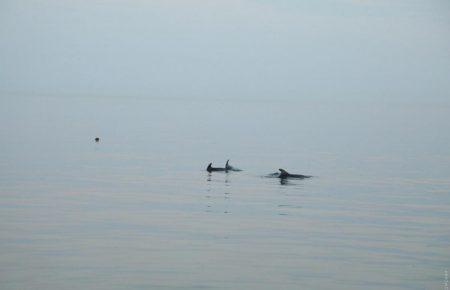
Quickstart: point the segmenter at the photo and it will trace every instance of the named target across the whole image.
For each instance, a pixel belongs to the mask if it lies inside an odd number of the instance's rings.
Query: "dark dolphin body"
[[[209,172],[218,171],[227,171],[226,168],[214,167],[212,167],[212,163],[209,163],[209,164],[206,170]]]
[[[279,170],[280,172],[277,177],[281,179],[294,178],[301,179],[313,177],[311,176],[304,175],[298,174],[293,174],[289,173],[285,170],[280,168]]]
[[[241,169],[234,167],[230,165],[229,164],[229,160],[227,160],[226,165],[225,167],[226,171],[242,171]]]
[[[212,167],[212,163],[209,164],[206,170],[209,172],[218,171],[226,171],[224,172],[233,171],[241,171],[243,170],[234,167],[230,165],[229,166],[229,161],[228,159],[224,168],[218,167]]]

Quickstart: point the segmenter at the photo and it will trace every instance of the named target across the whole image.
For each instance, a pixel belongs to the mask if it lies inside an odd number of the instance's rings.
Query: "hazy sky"
[[[253,98],[406,99],[450,99],[450,2],[446,0],[322,0],[315,1],[295,0],[219,0],[213,1],[165,0],[0,0],[0,91],[5,95],[10,93],[87,95],[142,96],[165,98]]]

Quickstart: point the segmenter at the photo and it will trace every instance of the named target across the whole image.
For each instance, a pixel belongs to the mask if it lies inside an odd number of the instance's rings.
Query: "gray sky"
[[[450,98],[450,2],[446,0],[352,0],[295,1],[291,0],[218,0],[214,1],[164,0],[0,0],[0,93],[83,95],[140,96],[164,98],[255,98],[274,99],[278,98],[331,99],[429,99],[442,100]]]

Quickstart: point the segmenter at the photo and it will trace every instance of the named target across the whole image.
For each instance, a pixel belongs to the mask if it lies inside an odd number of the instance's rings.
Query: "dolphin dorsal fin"
[[[289,173],[285,170],[280,168],[279,171],[283,174],[284,174],[288,175]]]
[[[226,168],[229,167],[229,158],[226,163],[226,167],[225,165]]]

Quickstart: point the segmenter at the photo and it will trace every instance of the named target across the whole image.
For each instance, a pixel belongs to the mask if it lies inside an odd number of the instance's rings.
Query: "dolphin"
[[[228,171],[242,171],[241,169],[234,167],[230,165],[229,166],[229,161],[228,159],[225,166],[225,170]]]
[[[301,179],[313,177],[311,176],[304,175],[298,174],[293,174],[289,173],[285,170],[280,168],[279,171],[281,172],[278,174],[278,178],[284,179],[291,178],[296,178]]]
[[[208,165],[206,170],[209,172],[218,171],[227,171],[227,169],[225,168],[216,167],[212,167],[212,163],[208,163],[210,164]]]

